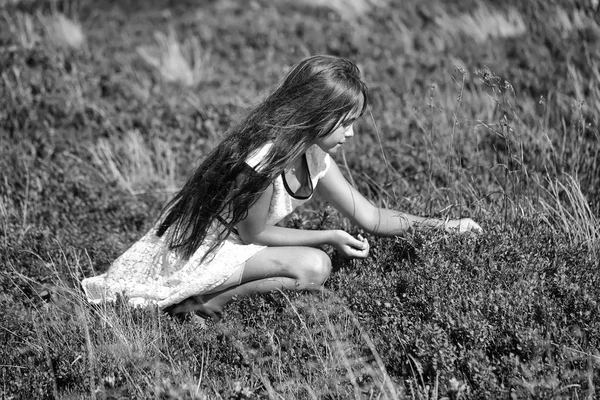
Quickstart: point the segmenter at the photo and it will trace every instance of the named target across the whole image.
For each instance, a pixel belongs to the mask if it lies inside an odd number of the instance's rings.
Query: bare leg
[[[240,280],[239,275],[233,277],[220,286],[205,294],[191,298],[174,307],[171,312],[175,314],[183,312],[195,311],[215,319],[219,319],[219,315],[223,307],[235,297],[242,297],[250,294],[271,292],[278,289],[301,290],[319,290],[330,274],[331,262],[328,256],[320,250],[307,247],[270,247],[261,251],[246,262],[241,279],[241,284],[237,284]]]

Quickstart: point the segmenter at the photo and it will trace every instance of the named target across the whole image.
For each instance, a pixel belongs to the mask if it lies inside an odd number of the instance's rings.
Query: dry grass
[[[32,3],[35,1],[33,0],[0,0],[0,7],[5,7],[18,4],[25,4]]]
[[[267,356],[257,354],[256,348],[239,341],[236,345],[240,354],[252,354],[253,376],[243,378],[231,376],[226,389],[205,376],[211,352],[217,352],[214,341],[201,349],[192,348],[190,335],[203,335],[193,323],[179,326],[156,309],[142,309],[123,304],[90,305],[80,292],[64,281],[59,272],[67,262],[66,258],[44,261],[53,284],[41,284],[13,270],[14,276],[47,302],[32,308],[36,336],[25,340],[24,344],[45,357],[50,369],[53,392],[56,397],[67,393],[58,389],[56,372],[58,368],[52,355],[56,350],[72,346],[73,340],[79,341],[79,349],[68,352],[69,363],[87,376],[91,398],[131,396],[138,398],[158,397],[169,399],[222,399],[224,394],[233,393],[241,398],[253,398],[255,390],[263,390],[273,399],[322,398],[326,395],[342,398],[362,399],[366,398],[395,399],[407,398],[399,382],[392,380],[371,338],[342,299],[330,293],[324,303],[313,301],[307,297],[290,298],[282,292],[290,314],[296,318],[299,326],[296,339],[306,344],[314,358],[303,366],[310,372],[304,375],[289,375],[289,361],[281,347],[286,338],[280,338],[273,332],[265,332],[263,337],[268,337],[268,346],[273,349]],[[209,327],[228,335],[239,328],[234,320]],[[70,279],[78,279],[84,259],[69,262]],[[416,398],[439,397],[437,385],[426,392],[416,384]],[[417,369],[412,379],[416,382],[423,379]],[[182,360],[181,350],[182,346],[190,351]],[[101,370],[100,365],[111,365],[111,370]]]
[[[137,70],[133,68],[128,64],[124,64],[123,68],[127,75],[128,79],[124,80],[123,84],[127,86],[131,91],[131,92],[139,101],[143,102],[147,102],[151,99],[153,86],[152,82],[152,77]]]
[[[36,31],[32,16],[26,13],[16,12],[13,17],[5,11],[2,15],[8,26],[10,31],[16,38],[18,43],[22,48],[29,49],[33,48],[40,40],[40,36]]]
[[[360,18],[364,16],[374,7],[383,7],[387,5],[387,0],[301,0],[301,3],[311,7],[327,8],[332,10],[342,17],[344,19],[352,21]]]
[[[549,22],[565,35],[574,30],[582,30],[588,28],[595,30],[596,32],[600,32],[600,26],[596,21],[591,10],[587,13],[585,9],[579,9],[573,10],[570,15],[563,7],[556,7],[554,18]],[[597,8],[597,4],[596,6],[592,8]]]
[[[526,33],[526,27],[523,19],[520,13],[515,9],[511,9],[505,13],[492,10],[482,4],[475,11],[455,16],[451,16],[445,13],[435,18],[435,22],[443,31],[445,35],[449,35],[455,40],[460,39],[460,35],[466,35],[472,38],[478,42],[484,42],[491,38],[516,37]]]
[[[3,94],[6,99],[10,99],[9,103],[12,109],[15,109],[19,107],[27,107],[31,102],[33,97],[30,88],[23,84],[21,77],[21,71],[16,68],[13,68],[2,71],[1,76],[3,85]]]
[[[591,209],[590,204],[582,192],[579,180],[575,177],[570,175],[566,175],[564,181],[557,179],[548,179],[544,189],[549,194],[549,200],[540,200],[545,213],[552,218],[544,218],[550,227],[562,234],[566,234],[574,243],[580,243],[585,244],[593,257],[597,257],[600,253],[600,222]]]
[[[299,334],[306,338],[318,358],[308,367],[315,372],[309,374],[299,381],[291,380],[289,376],[278,376],[278,382],[286,382],[270,389],[269,398],[299,399],[304,397],[302,392],[307,391],[312,398],[321,398],[326,393],[332,393],[336,397],[359,399],[376,397],[382,399],[398,399],[403,397],[397,382],[392,381],[376,348],[367,332],[363,328],[352,311],[345,305],[343,300],[330,293],[324,304],[307,303],[306,299],[301,298],[293,301],[283,293],[282,294],[301,325]],[[286,371],[285,360],[274,360],[282,365],[277,369]]]
[[[571,63],[567,65],[568,77],[568,83],[575,99],[579,104],[581,108],[580,111],[586,114],[590,112],[599,113],[600,111],[600,66],[598,62],[590,60],[589,66],[589,70],[593,75],[589,78],[584,77],[583,73],[576,66]]]
[[[63,14],[58,12],[54,12],[49,15],[38,14],[38,18],[42,25],[50,42],[55,46],[65,48],[79,49],[82,48],[86,41],[86,37],[81,25],[78,21],[69,18]]]
[[[209,64],[210,54],[201,47],[199,40],[195,37],[191,37],[182,42],[179,41],[174,28],[170,27],[167,35],[161,32],[155,32],[155,36],[156,44],[147,46],[141,46],[137,48],[137,52],[143,60],[156,69],[165,80],[169,82],[176,82],[186,86],[193,86],[204,80],[210,79],[212,69]]]
[[[176,162],[172,151],[167,142],[156,138],[148,144],[138,131],[130,131],[121,139],[112,140],[100,139],[90,150],[95,164],[107,181],[114,181],[133,196],[149,190],[172,192],[177,191],[176,177]]]
[[[182,363],[171,353],[169,341],[163,325],[163,320],[156,310],[142,310],[130,307],[105,304],[99,307],[91,306],[79,291],[70,288],[54,273],[54,280],[58,281],[55,286],[43,285],[29,280],[30,286],[41,296],[48,302],[32,309],[32,319],[41,321],[35,323],[36,336],[27,346],[35,346],[36,351],[45,355],[51,372],[56,368],[51,356],[56,346],[62,347],[72,342],[75,333],[82,345],[78,356],[70,363],[84,370],[89,383],[88,398],[121,398],[125,395],[134,394],[140,398],[155,397],[171,399],[206,399],[201,387],[202,373],[198,376],[196,372],[205,370],[204,359],[197,360],[198,364]],[[98,360],[110,360],[113,367],[109,373],[98,372]],[[52,372],[53,392],[56,398],[60,398],[56,382],[57,376]],[[76,327],[64,329],[63,324],[76,321]],[[77,274],[76,267],[72,271],[74,278]],[[50,268],[57,267],[50,262]],[[75,396],[83,393],[70,393]]]

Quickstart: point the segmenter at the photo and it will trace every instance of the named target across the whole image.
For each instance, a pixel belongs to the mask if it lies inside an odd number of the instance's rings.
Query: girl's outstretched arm
[[[332,161],[331,165],[327,173],[319,182],[316,190],[339,211],[361,228],[370,233],[382,236],[394,236],[413,227],[422,226],[461,232],[472,231],[481,231],[481,227],[469,218],[445,221],[437,219],[417,216],[394,210],[377,207],[362,195],[345,179],[336,163]]]
[[[238,223],[236,227],[243,242],[269,246],[303,246],[314,247],[326,244],[334,246],[342,255],[351,258],[365,258],[368,254],[369,247],[366,241],[357,239],[343,230],[303,230],[267,225],[266,222],[274,186],[269,185],[256,202],[251,206],[245,219]]]

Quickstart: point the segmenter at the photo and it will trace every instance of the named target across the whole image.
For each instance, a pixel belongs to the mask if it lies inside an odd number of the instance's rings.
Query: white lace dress
[[[246,261],[266,246],[243,244],[238,235],[232,233],[217,250],[201,262],[204,255],[215,239],[215,234],[209,235],[193,256],[186,260],[169,250],[165,239],[167,234],[157,238],[154,228],[114,261],[107,272],[98,276],[83,279],[81,283],[88,301],[95,303],[115,300],[117,294],[124,295],[133,305],[145,305],[156,304],[160,309],[176,304],[191,296],[202,294],[222,284],[235,274],[243,269]],[[274,225],[288,215],[297,207],[311,198],[313,193],[304,198],[295,197],[289,191],[283,177],[279,176],[273,183],[273,192],[266,224]],[[329,155],[315,145],[306,150],[306,158],[312,190],[328,170],[331,160]],[[271,145],[267,144],[252,155],[246,162],[253,168],[260,169],[260,164]]]

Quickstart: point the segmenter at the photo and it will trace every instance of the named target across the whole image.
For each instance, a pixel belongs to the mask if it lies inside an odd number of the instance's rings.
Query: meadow
[[[0,398],[183,399],[595,399],[600,392],[600,17],[597,0],[541,0],[496,2],[472,0],[330,0],[174,1],[2,0],[0,8]],[[310,55],[325,53],[348,57],[358,64],[370,89],[370,109],[355,125],[356,136],[336,158],[349,180],[375,203],[415,214],[443,218],[471,217],[482,225],[484,233],[461,235],[417,228],[395,238],[368,237],[372,250],[366,260],[344,260],[329,248],[335,270],[321,294],[279,292],[236,300],[226,308],[223,321],[202,327],[191,321],[178,321],[151,309],[133,309],[124,302],[93,307],[84,300],[78,283],[82,277],[98,274],[151,227],[165,203],[234,121],[266,94],[294,63]],[[301,229],[342,228],[354,234],[362,233],[318,198],[283,222]]]

